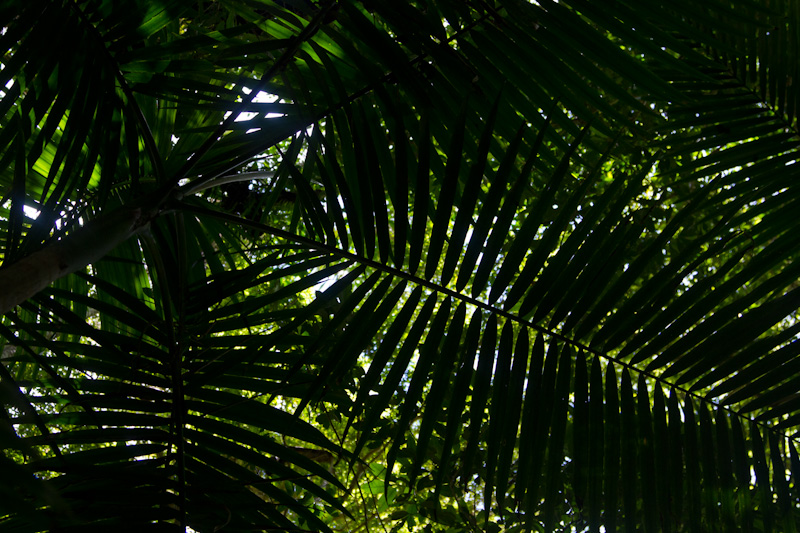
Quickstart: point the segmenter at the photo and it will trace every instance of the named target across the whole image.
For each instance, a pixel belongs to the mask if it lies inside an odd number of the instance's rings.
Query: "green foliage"
[[[797,530],[800,466],[794,433],[800,419],[797,352],[800,265],[797,224],[798,6],[788,1],[758,1],[416,0],[405,2],[341,0],[25,0],[0,4],[0,399],[0,529],[11,531],[518,531]]]

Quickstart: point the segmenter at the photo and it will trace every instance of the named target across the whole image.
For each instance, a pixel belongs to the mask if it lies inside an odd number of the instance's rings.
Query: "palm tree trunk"
[[[145,203],[139,201],[140,205],[124,206],[107,215],[98,218],[66,236],[0,270],[0,314],[4,314],[34,295],[61,277],[81,269],[103,257],[121,243],[149,224],[159,213],[158,207],[142,207]]]

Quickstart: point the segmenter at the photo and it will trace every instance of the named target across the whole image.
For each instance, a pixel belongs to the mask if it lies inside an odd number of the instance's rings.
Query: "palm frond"
[[[26,532],[50,529],[334,530],[364,511],[367,528],[403,505],[407,530],[419,519],[456,529],[578,530],[796,530],[798,457],[792,432],[798,420],[794,170],[797,149],[795,73],[797,7],[790,3],[528,2],[413,1],[404,3],[267,1],[132,3],[124,13],[101,1],[21,2],[1,18],[0,185],[2,328],[3,468],[12,484],[0,524]],[[355,496],[354,486],[383,498],[372,518]]]

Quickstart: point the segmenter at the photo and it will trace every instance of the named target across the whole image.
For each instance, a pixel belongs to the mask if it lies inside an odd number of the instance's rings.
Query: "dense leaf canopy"
[[[7,531],[631,531],[795,531],[800,517],[800,459],[794,434],[800,422],[800,253],[798,165],[800,4],[792,0],[408,0],[13,0],[0,3],[0,393],[0,529]]]

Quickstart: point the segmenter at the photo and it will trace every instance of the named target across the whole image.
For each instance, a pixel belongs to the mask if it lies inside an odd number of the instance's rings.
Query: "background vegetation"
[[[390,2],[343,0],[13,0],[0,3],[0,398],[0,527],[5,531],[716,531],[795,531],[798,523],[800,460],[794,435],[800,415],[798,134],[800,5],[792,0],[635,0],[417,0]]]

